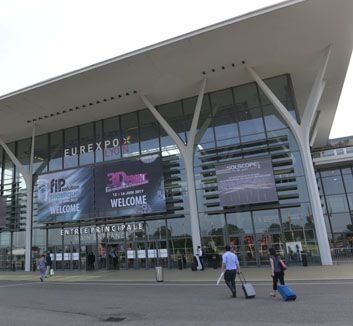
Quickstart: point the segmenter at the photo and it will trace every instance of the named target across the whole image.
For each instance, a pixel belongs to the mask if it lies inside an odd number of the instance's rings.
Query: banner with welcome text
[[[93,173],[91,167],[82,167],[84,168],[73,169],[45,174],[38,176],[37,187],[38,214],[37,219],[42,222],[61,222],[72,221],[89,218],[93,209]]]
[[[137,157],[95,167],[95,190],[96,212],[97,216],[112,216],[116,217],[137,215],[154,213],[166,211],[164,183],[161,158],[158,154],[145,156]]]

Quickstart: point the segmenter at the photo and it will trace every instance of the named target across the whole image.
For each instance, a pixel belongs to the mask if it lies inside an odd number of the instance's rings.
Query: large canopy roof
[[[319,129],[316,142],[316,146],[324,146],[327,141],[339,99],[352,50],[353,36],[353,0],[308,0],[306,1],[289,1],[239,17],[121,56],[108,60],[0,97],[0,136],[8,142],[31,136],[33,120],[37,121],[39,134],[73,126],[144,108],[138,93],[144,93],[155,105],[197,95],[201,80],[207,78],[207,92],[252,81],[242,62],[244,61],[255,69],[261,77],[265,78],[286,73],[291,74],[298,107],[301,115],[306,102],[324,50],[331,43],[332,51],[326,74],[327,84],[320,104]]]

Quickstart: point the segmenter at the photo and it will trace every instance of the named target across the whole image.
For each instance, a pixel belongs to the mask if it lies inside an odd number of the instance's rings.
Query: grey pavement
[[[66,271],[56,270],[54,276],[47,279],[45,281],[68,282],[139,282],[155,282],[155,273],[154,269],[142,269],[138,270],[99,271]],[[353,280],[353,264],[346,264],[327,266],[310,266],[306,267],[298,266],[290,266],[286,272],[286,280],[290,281],[313,280]],[[178,270],[176,269],[163,269],[164,278],[165,282],[215,282],[218,278],[220,274],[220,269],[207,269],[204,271],[198,271],[194,272],[189,269]],[[38,272],[23,272],[18,271],[14,272],[0,272],[0,281],[39,281]],[[269,267],[262,267],[260,268],[252,267],[242,269],[248,281],[267,281],[271,280]]]
[[[0,272],[0,326],[57,326],[124,325],[128,326],[143,325],[198,325],[248,325],[252,326],[267,325],[338,325],[342,326],[353,325],[353,263],[330,266],[292,266],[286,272],[286,281],[296,292],[299,298],[294,302],[285,302],[280,298],[269,297],[271,287],[269,267],[257,268],[241,268],[248,280],[252,282],[257,292],[256,299],[245,299],[239,282],[237,282],[237,298],[232,298],[223,281],[216,285],[220,270],[209,269],[194,272],[189,269],[179,270],[164,269],[164,282],[156,282],[154,269],[148,270],[90,271],[56,271],[54,276],[46,279],[43,283],[39,282],[38,272]]]
[[[279,298],[273,298],[268,296],[272,283],[257,281],[253,283],[258,296],[254,299],[245,299],[238,282],[237,285],[238,298],[231,298],[230,293],[224,284],[217,285],[205,282],[194,283],[186,282],[174,282],[158,283],[90,281],[86,282],[56,281],[54,277],[50,282],[12,281],[0,281],[0,326],[43,326],[122,325],[126,326],[143,325],[182,325],[248,325],[252,326],[267,325],[305,325],[344,326],[353,324],[352,310],[353,304],[353,280],[291,281],[290,285],[294,288],[298,296],[296,302],[285,302]]]

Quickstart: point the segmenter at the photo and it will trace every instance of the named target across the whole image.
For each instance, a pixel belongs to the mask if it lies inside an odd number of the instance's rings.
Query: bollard
[[[155,266],[155,271],[156,281],[159,282],[163,282],[164,280],[163,272],[163,268],[161,266],[157,266],[156,268]]]

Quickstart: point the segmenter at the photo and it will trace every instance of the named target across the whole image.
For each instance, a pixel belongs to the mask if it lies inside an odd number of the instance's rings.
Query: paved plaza
[[[217,286],[215,281],[220,270],[207,270],[203,272],[192,272],[188,270],[167,270],[164,275],[165,281],[161,283],[154,282],[154,270],[103,272],[63,272],[57,271],[55,276],[42,283],[38,281],[37,273],[0,273],[0,326],[16,325],[135,325],[349,325],[353,323],[352,309],[353,305],[353,264],[328,267],[313,266],[308,268],[300,267],[291,267],[287,274],[288,283],[296,290],[298,297],[295,302],[285,302],[278,298],[269,297],[270,286],[268,268],[243,268],[244,272],[253,283],[258,297],[249,300],[245,299],[238,282],[238,298],[232,298],[223,282]]]

